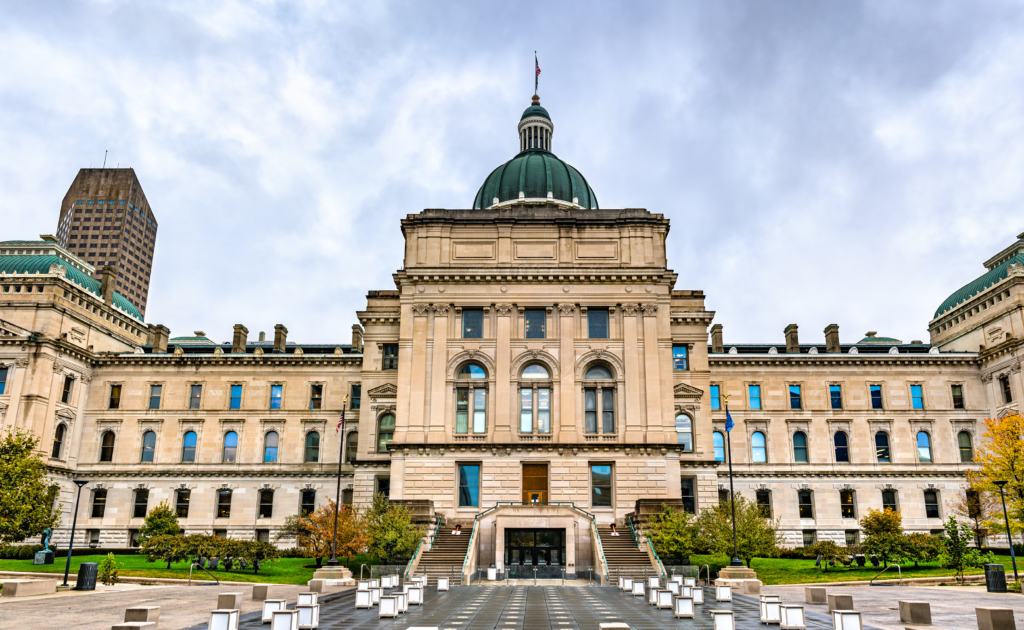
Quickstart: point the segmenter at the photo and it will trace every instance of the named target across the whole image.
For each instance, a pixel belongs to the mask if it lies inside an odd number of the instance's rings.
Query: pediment
[[[9,322],[0,319],[0,337],[25,337],[29,335],[29,331]]]
[[[370,398],[376,399],[381,398],[397,398],[397,385],[390,383],[388,383],[371,389],[367,393]]]
[[[680,383],[674,386],[674,396],[677,398],[700,399],[703,395],[703,390],[694,387],[685,383]]]
[[[75,414],[68,409],[61,409],[56,412],[56,417],[69,421],[75,421]]]

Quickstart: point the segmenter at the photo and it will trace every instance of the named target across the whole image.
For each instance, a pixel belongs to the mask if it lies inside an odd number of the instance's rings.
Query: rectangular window
[[[710,385],[710,401],[712,410],[721,410],[720,393],[720,385]]]
[[[810,519],[814,518],[813,513],[813,507],[811,491],[805,490],[800,490],[798,493],[798,497],[799,517],[802,519]]]
[[[398,370],[398,344],[383,344],[383,353],[382,370]]]
[[[789,385],[790,408],[793,410],[798,410],[802,409],[801,386],[799,385]]]
[[[457,388],[456,413],[456,434],[464,434],[468,433],[469,389],[467,388]]]
[[[926,518],[940,518],[939,504],[938,497],[938,492],[934,490],[926,490],[924,493],[924,499],[926,511]]]
[[[218,491],[217,518],[229,518],[231,511],[232,492],[228,489],[223,489]]]
[[[719,489],[718,494],[719,504],[728,504],[730,499],[729,498],[729,494],[728,490]]]
[[[673,363],[673,370],[688,370],[688,346],[684,345],[673,345],[672,351]]]
[[[912,409],[924,409],[922,385],[912,385],[910,386],[912,401]]]
[[[242,385],[240,384],[231,385],[230,410],[237,410],[241,408],[242,392]]]
[[[816,530],[802,530],[802,536],[803,546],[807,547],[812,546],[816,544]]]
[[[1013,403],[1012,389],[1011,391],[1010,381],[1008,376],[999,377],[999,383],[1003,399],[1005,404]]]
[[[93,502],[91,512],[91,518],[104,518],[105,506],[107,495],[107,490],[105,489],[94,490],[93,497]]]
[[[9,371],[9,367],[0,367],[0,395],[4,395],[6,391],[6,387]]]
[[[589,309],[587,314],[588,332],[588,338],[593,339],[605,339],[609,338],[609,317],[608,310],[604,309]]]
[[[70,404],[71,397],[74,380],[72,376],[65,376],[63,387],[61,401],[65,404]]]
[[[611,477],[612,465],[591,465],[592,498],[591,507],[612,507],[612,479]]]
[[[487,391],[484,389],[473,389],[474,399],[473,433],[486,433],[486,397]]]
[[[602,432],[606,434],[611,434],[615,433],[614,418],[614,389],[609,388],[601,389],[602,395]]]
[[[190,386],[190,394],[189,409],[199,409],[200,407],[202,392],[202,385],[197,385],[195,384]]]
[[[542,309],[531,309],[524,312],[524,330],[525,338],[535,338],[542,339],[546,337],[546,311]]]
[[[523,389],[521,392],[520,433],[533,433],[533,389]]]
[[[361,402],[361,385],[357,384],[353,384],[351,390],[351,396],[349,408],[353,410],[359,410]]]
[[[256,539],[257,542],[268,543],[270,542],[270,533],[269,529],[255,529]]]
[[[597,389],[588,388],[584,390],[585,415],[585,433],[597,433]]]
[[[149,409],[156,410],[160,408],[162,393],[162,385],[150,385],[150,392]]]
[[[754,410],[761,410],[761,400],[760,385],[748,385],[748,399],[749,409]]]
[[[135,491],[135,499],[133,507],[133,518],[145,518],[147,512],[148,506],[149,491],[145,489],[139,489]]]
[[[122,385],[120,384],[111,385],[110,391],[109,404],[108,409],[119,409]]]
[[[695,514],[694,478],[681,478],[681,495],[684,511],[691,514]]]
[[[316,494],[316,490],[303,490],[301,495],[300,514],[304,516],[311,514],[315,512]]]
[[[771,519],[772,515],[770,491],[768,490],[758,490],[756,493],[756,502],[760,511],[765,518]]]
[[[855,518],[854,493],[852,490],[840,490],[841,512],[842,518],[847,518],[851,519]]]
[[[322,408],[323,386],[322,384],[311,384],[310,405],[310,410],[317,410]]]
[[[379,477],[376,481],[376,494],[382,494],[386,497],[390,497],[390,477]]]
[[[352,505],[353,497],[353,492],[350,488],[342,491],[342,503],[345,505]]]
[[[837,384],[829,385],[831,409],[836,410],[841,410],[843,407],[841,386]]]
[[[481,339],[483,331],[483,313],[482,309],[464,309],[462,315],[463,330],[462,331],[462,338],[467,339]]]
[[[479,507],[479,465],[459,465],[459,496],[458,494],[459,507]]]
[[[887,510],[898,511],[897,496],[895,491],[891,490],[882,490],[882,498],[883,510]]]
[[[189,513],[190,495],[191,490],[185,489],[180,489],[176,491],[175,506],[175,510],[178,518],[188,518]]]
[[[537,428],[539,433],[546,434],[550,433],[550,389],[546,388],[539,388],[537,391]]]
[[[953,403],[953,409],[965,409],[963,393],[963,386],[960,384],[953,384],[951,387]]]
[[[858,545],[860,541],[859,530],[845,530],[845,539],[847,547],[851,546]]]
[[[259,497],[259,507],[258,518],[272,518],[273,510],[273,500],[274,492],[271,490],[260,490]]]
[[[271,385],[270,404],[270,409],[281,409],[283,385]]]
[[[869,385],[872,409],[879,410],[883,408],[882,401],[882,385]]]

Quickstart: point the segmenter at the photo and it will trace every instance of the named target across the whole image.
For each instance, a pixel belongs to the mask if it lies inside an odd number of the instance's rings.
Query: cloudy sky
[[[431,207],[466,208],[486,174],[517,151],[516,124],[532,93],[533,50],[540,51],[542,101],[555,121],[554,152],[585,174],[604,208],[643,207],[672,219],[668,259],[682,289],[703,289],[728,342],[782,342],[785,325],[799,323],[803,342],[821,341],[826,324],[839,323],[843,342],[857,341],[867,329],[906,340],[927,339],[927,322],[944,297],[985,271],[981,263],[1024,231],[1024,11],[1021,2],[958,1],[536,2],[66,2],[1,0],[0,16],[0,240],[54,233],[61,200],[79,168],[107,164],[134,167],[160,223],[147,318],[183,335],[201,329],[217,340],[229,340],[233,323],[245,323],[251,335],[283,322],[296,342],[345,342],[368,290],[394,288],[391,273],[401,266],[400,217]]]

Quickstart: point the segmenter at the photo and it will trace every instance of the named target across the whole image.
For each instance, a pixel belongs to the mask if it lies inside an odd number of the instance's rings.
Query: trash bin
[[[1007,587],[1004,564],[986,564],[984,568],[985,570],[985,577],[987,592],[998,593],[1007,593]]]
[[[96,587],[98,572],[98,563],[81,563],[79,568],[75,590],[84,591],[93,591]],[[1004,593],[1005,591],[1005,580],[1004,582]]]
[[[488,580],[491,581],[495,581],[497,578],[497,570],[495,564],[491,563],[487,570]]]

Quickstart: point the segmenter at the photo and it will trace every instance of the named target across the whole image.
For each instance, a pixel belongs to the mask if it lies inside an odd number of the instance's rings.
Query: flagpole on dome
[[[738,545],[735,506],[731,448],[731,430],[734,424],[728,409],[728,394],[723,394],[726,412],[726,423],[725,425],[727,437],[730,495],[729,495],[732,512],[732,524],[734,543],[734,554],[729,566],[736,567],[742,567],[743,563],[738,557]]]
[[[539,89],[539,77],[541,70],[539,67],[539,62],[537,56],[537,51],[535,51],[535,97],[537,97]]]

